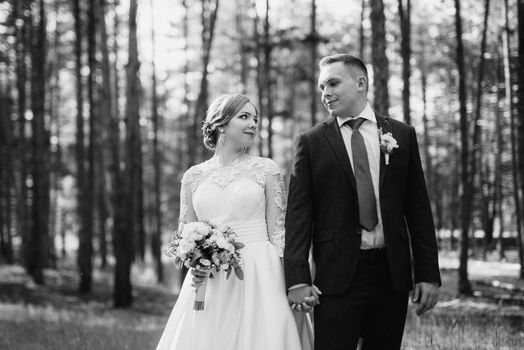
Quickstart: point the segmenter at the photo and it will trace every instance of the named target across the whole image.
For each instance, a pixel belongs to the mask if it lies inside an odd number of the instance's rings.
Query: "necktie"
[[[361,226],[368,231],[373,230],[378,222],[377,210],[375,197],[370,170],[369,162],[364,139],[358,128],[364,123],[365,119],[361,118],[356,118],[346,122],[352,129],[351,144],[354,169],[356,181],[359,206],[359,218]]]

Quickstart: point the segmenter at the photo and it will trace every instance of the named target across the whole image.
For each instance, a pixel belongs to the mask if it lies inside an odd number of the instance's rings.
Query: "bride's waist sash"
[[[267,225],[265,220],[255,220],[251,221],[232,222],[227,224],[235,233],[237,236],[236,240],[242,243],[246,244],[263,241],[268,241]]]

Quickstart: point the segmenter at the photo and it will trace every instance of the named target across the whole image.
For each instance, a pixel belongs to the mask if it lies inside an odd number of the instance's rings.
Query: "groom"
[[[309,311],[314,304],[319,303],[315,308],[315,350],[356,349],[359,338],[363,338],[363,349],[400,349],[407,310],[409,290],[413,289],[413,302],[418,304],[416,311],[419,316],[429,310],[436,304],[441,283],[439,270],[434,226],[414,128],[398,121],[386,118],[374,112],[367,101],[368,79],[366,67],[359,58],[345,54],[324,57],[320,62],[319,86],[324,105],[333,118],[304,132],[298,139],[294,166],[291,173],[286,223],[286,240],[284,258],[288,300],[296,310]],[[311,243],[313,247],[315,279],[312,285],[308,260]]]

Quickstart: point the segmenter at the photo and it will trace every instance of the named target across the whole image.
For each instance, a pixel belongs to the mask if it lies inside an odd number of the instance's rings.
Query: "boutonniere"
[[[392,154],[394,149],[399,147],[399,146],[396,140],[393,136],[391,132],[385,133],[383,133],[382,128],[378,128],[379,136],[380,148],[383,153],[384,153],[385,157],[385,164],[389,166],[389,155]]]

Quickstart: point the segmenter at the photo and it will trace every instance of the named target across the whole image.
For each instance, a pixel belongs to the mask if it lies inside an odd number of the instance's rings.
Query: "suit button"
[[[362,233],[362,229],[360,228],[358,228],[356,232],[357,232],[358,235],[361,235]]]

